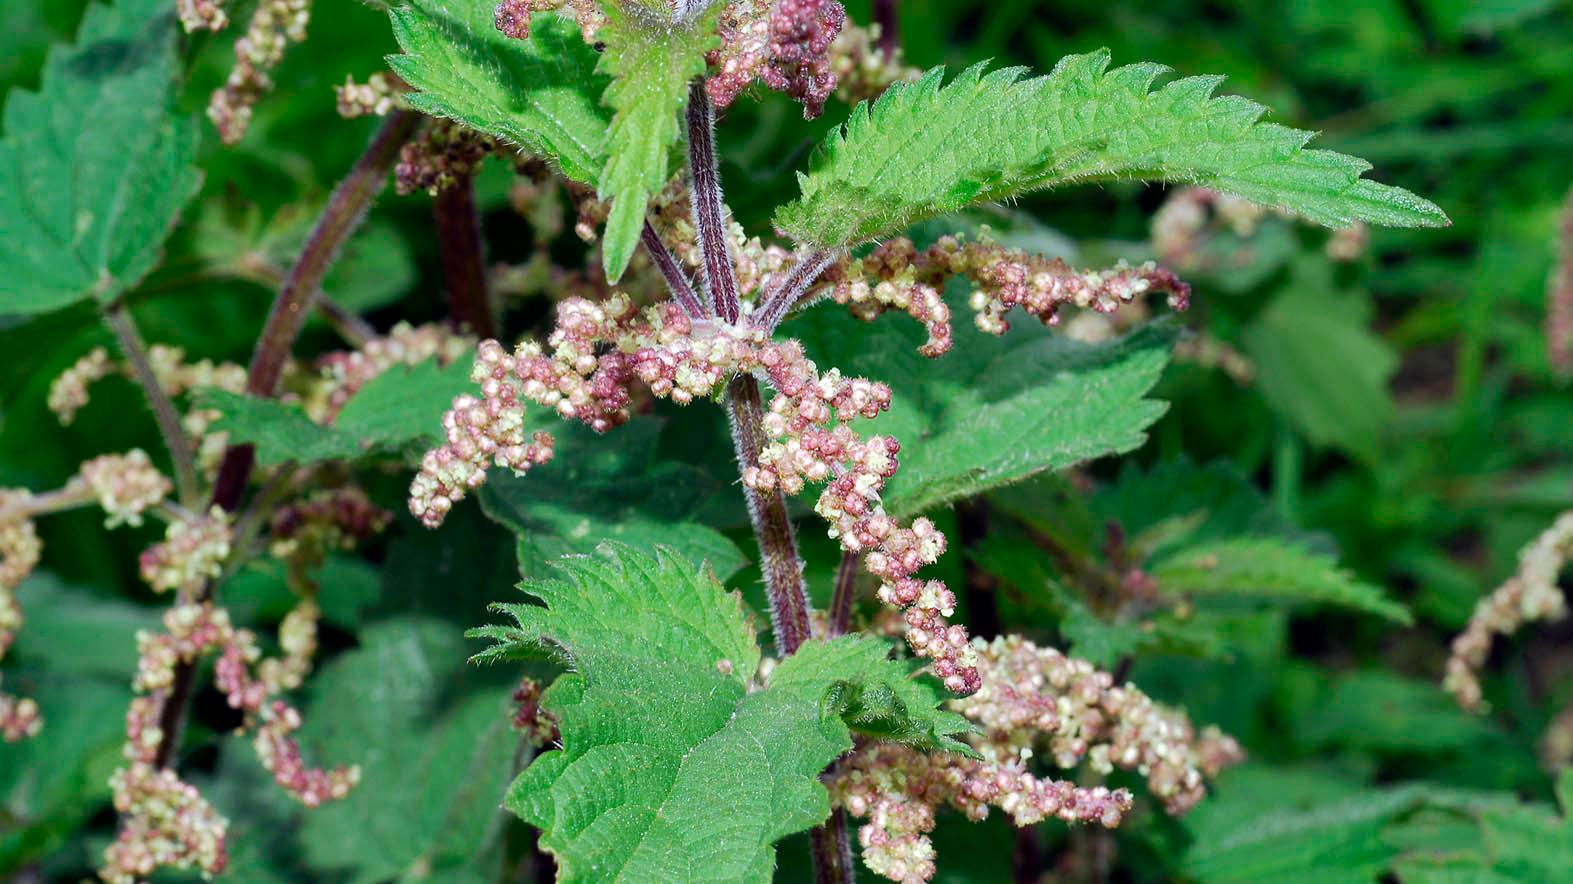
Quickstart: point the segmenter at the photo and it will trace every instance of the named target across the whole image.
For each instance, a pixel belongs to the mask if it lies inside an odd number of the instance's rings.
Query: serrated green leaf
[[[961,718],[935,709],[940,695],[931,683],[914,680],[909,664],[888,660],[889,645],[868,636],[809,641],[777,666],[764,686],[755,683],[761,656],[739,598],[668,550],[658,549],[655,556],[609,544],[598,556],[561,559],[562,579],[523,583],[543,604],[499,605],[518,625],[473,631],[497,643],[479,657],[493,659],[550,651],[573,667],[546,691],[542,706],[558,717],[563,748],[540,755],[510,788],[504,805],[542,830],[540,845],[557,858],[560,881],[694,882],[770,881],[776,840],[820,823],[829,813],[828,795],[816,778],[831,761],[852,746],[848,725],[870,721],[880,736],[900,736],[921,747],[955,746],[952,736],[968,728]]]
[[[214,409],[222,415],[212,425],[214,430],[228,433],[232,444],[250,443],[255,447],[257,464],[271,466],[291,461],[302,463],[351,458],[361,453],[361,447],[353,435],[338,428],[316,424],[298,406],[274,400],[232,393],[215,388],[198,391],[195,399],[202,407]]]
[[[100,676],[118,680],[137,655],[137,631],[159,631],[158,610],[115,598],[108,598],[66,583],[50,572],[34,574],[16,588],[17,598],[25,610],[26,628],[18,632],[11,656],[25,665],[35,665],[57,673]]]
[[[1495,728],[1479,717],[1467,714],[1432,680],[1418,680],[1379,670],[1354,671],[1329,679],[1323,670],[1306,668],[1303,675],[1314,691],[1288,713],[1295,741],[1313,750],[1337,747],[1395,755],[1461,751],[1484,744],[1494,736]]]
[[[434,880],[466,870],[495,854],[504,824],[495,802],[512,772],[519,739],[509,726],[508,686],[464,665],[463,640],[449,623],[403,618],[378,624],[360,634],[360,647],[328,664],[311,681],[311,700],[304,713],[303,743],[320,763],[356,763],[362,767],[361,781],[345,799],[324,804],[302,818],[302,841],[307,857],[317,866],[349,872],[345,880],[357,884],[403,879]]]
[[[1408,192],[1360,178],[1371,166],[1358,158],[1303,147],[1312,134],[1260,121],[1266,108],[1238,96],[1211,97],[1222,77],[1188,77],[1150,90],[1167,67],[1143,63],[1110,69],[1108,51],[1065,57],[1049,75],[1022,80],[1025,69],[972,66],[942,86],[944,70],[936,67],[915,83],[894,85],[872,104],[860,103],[844,126],[832,131],[800,181],[801,197],[777,211],[774,223],[800,242],[831,248],[899,232],[922,219],[1056,185],[1126,178],[1200,184],[1263,204],[1290,209],[1316,223],[1343,227],[1357,220],[1393,226],[1435,226],[1449,223],[1438,207]]]
[[[38,93],[14,91],[4,107],[4,138],[0,140],[0,314],[26,314],[53,310],[92,296],[105,303],[139,282],[159,260],[162,245],[182,208],[197,191],[202,176],[193,164],[199,132],[194,118],[174,112],[177,72],[175,9],[160,0],[121,0],[113,6],[93,4],[87,10],[74,45],[50,49]]]
[[[968,329],[956,329],[954,349],[939,365],[915,353],[924,333],[912,324],[887,321],[868,326],[840,310],[814,309],[785,326],[785,334],[800,338],[817,363],[890,384],[894,395],[891,409],[863,429],[893,436],[904,445],[900,468],[884,490],[884,507],[894,518],[905,519],[932,508],[1097,457],[1134,450],[1146,440],[1145,430],[1167,409],[1165,403],[1145,398],[1166,367],[1175,332],[1173,325],[1154,323],[1112,342],[1090,345],[1022,327],[998,338]]]
[[[450,118],[472,128],[509,141],[558,166],[567,178],[596,186],[607,157],[607,131],[612,115],[598,103],[609,79],[597,71],[597,53],[584,42],[575,23],[554,15],[535,15],[529,40],[512,40],[494,27],[495,2],[489,0],[418,0],[391,12],[394,33],[404,54],[388,58],[390,67],[417,90],[406,98],[413,107],[431,115]]]
[[[1335,605],[1373,614],[1406,626],[1412,619],[1406,607],[1389,599],[1379,587],[1363,582],[1338,566],[1335,559],[1280,538],[1260,537],[1235,539],[1187,547],[1153,563],[1147,571],[1163,592],[1202,595],[1227,595],[1274,600],[1282,602]]]
[[[638,243],[650,197],[664,186],[668,171],[668,153],[679,132],[679,113],[684,106],[690,81],[706,71],[705,53],[719,44],[714,31],[723,4],[708,4],[696,17],[675,19],[668,9],[626,3],[602,2],[608,20],[597,34],[606,47],[597,70],[612,77],[602,102],[615,112],[607,137],[607,161],[598,181],[599,195],[612,201],[603,244],[603,265],[609,282],[617,283]]]

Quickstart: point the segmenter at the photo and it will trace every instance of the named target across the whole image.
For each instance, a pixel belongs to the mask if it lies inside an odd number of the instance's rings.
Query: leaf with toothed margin
[[[391,12],[393,31],[404,54],[388,57],[389,67],[416,90],[405,97],[411,106],[430,115],[452,119],[469,127],[517,145],[558,167],[567,178],[595,187],[607,158],[607,131],[612,115],[598,102],[609,81],[596,71],[598,54],[583,41],[576,23],[556,15],[538,14],[532,20],[531,36],[526,40],[511,39],[494,28],[495,0],[418,0]]]
[[[603,2],[608,21],[597,34],[606,47],[597,71],[612,76],[602,101],[615,112],[608,134],[607,159],[597,184],[601,196],[612,200],[603,243],[603,264],[609,282],[617,282],[638,244],[650,198],[663,187],[668,173],[670,147],[677,141],[680,113],[685,104],[690,81],[706,71],[705,53],[719,44],[714,31],[723,4],[714,4],[687,18],[673,17],[669,11],[634,4]]]
[[[476,658],[489,661],[549,654],[572,666],[546,691],[541,704],[559,720],[562,747],[542,754],[514,781],[504,806],[542,830],[540,845],[557,859],[560,881],[768,882],[775,868],[774,842],[824,821],[831,808],[818,774],[852,745],[852,729],[928,749],[966,750],[954,737],[970,728],[960,716],[937,709],[942,693],[931,680],[915,675],[912,662],[891,660],[887,642],[866,636],[809,641],[761,679],[761,654],[738,597],[725,592],[712,575],[662,547],[652,555],[609,543],[595,556],[560,559],[561,578],[521,584],[539,603],[497,605],[516,625],[483,627],[470,633],[495,643]]]
[[[1184,77],[1152,90],[1153,83],[1169,69],[1145,62],[1111,69],[1107,50],[1066,57],[1046,76],[1023,79],[1025,68],[986,69],[976,64],[943,85],[944,68],[933,68],[917,82],[895,84],[874,102],[858,104],[845,124],[830,133],[799,180],[801,197],[776,211],[775,224],[801,243],[825,248],[852,244],[903,231],[913,223],[979,203],[1005,200],[1038,189],[1124,178],[1197,184],[1298,213],[1312,222],[1341,228],[1357,220],[1387,226],[1441,226],[1450,223],[1440,208],[1409,192],[1361,178],[1371,165],[1355,157],[1304,147],[1313,134],[1260,120],[1266,108],[1239,96],[1212,97],[1222,77]]]
[[[92,297],[105,304],[137,284],[158,263],[164,242],[186,203],[197,192],[202,176],[195,163],[199,129],[193,117],[175,112],[178,66],[175,10],[164,0],[120,0],[115,5],[89,4],[74,45],[50,49],[38,92],[13,91],[4,107],[4,137],[0,139],[0,315],[43,313]]]

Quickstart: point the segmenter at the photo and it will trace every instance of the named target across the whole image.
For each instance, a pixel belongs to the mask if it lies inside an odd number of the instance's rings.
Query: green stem
[[[149,404],[166,448],[170,455],[178,494],[183,506],[194,509],[201,493],[192,441],[182,426],[179,413],[170,397],[159,383],[148,357],[147,349],[133,320],[122,301],[117,300],[104,310],[105,321],[115,335],[131,369],[134,378]]]

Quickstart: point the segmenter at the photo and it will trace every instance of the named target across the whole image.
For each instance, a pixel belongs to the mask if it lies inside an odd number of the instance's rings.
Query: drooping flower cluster
[[[287,655],[279,661],[263,660],[251,632],[233,627],[226,611],[207,602],[178,604],[164,614],[164,633],[138,633],[139,659],[133,686],[138,693],[127,712],[126,768],[116,772],[111,782],[122,823],[118,838],[107,848],[101,877],[112,884],[143,879],[160,867],[195,869],[210,877],[222,871],[227,861],[225,838],[228,823],[192,787],[180,781],[173,770],[159,766],[158,750],[165,737],[159,722],[174,686],[176,667],[216,652],[215,682],[230,706],[245,714],[244,730],[250,730],[259,759],[278,784],[308,808],[345,796],[359,779],[359,768],[312,769],[304,766],[298,744],[289,736],[300,727],[299,712],[273,696],[281,689],[298,683],[315,648],[315,605],[308,603],[293,625],[288,617],[280,635]]]
[[[1479,676],[1496,635],[1509,636],[1529,622],[1562,620],[1568,613],[1567,602],[1557,583],[1560,570],[1573,556],[1573,510],[1561,515],[1552,525],[1521,551],[1517,572],[1477,605],[1465,630],[1455,637],[1442,686],[1467,710],[1477,711],[1485,708]]]
[[[90,396],[89,389],[92,384],[112,374],[115,369],[104,347],[97,347],[80,358],[51,382],[46,401],[47,406],[57,417],[63,426],[71,424],[79,410],[89,402]]]
[[[718,108],[729,106],[755,79],[803,104],[806,118],[818,117],[826,99],[835,90],[837,81],[829,50],[845,22],[845,10],[837,0],[738,0],[725,8],[718,28],[722,46],[712,55],[711,64],[716,71],[706,82],[706,91]]]
[[[947,623],[956,603],[953,593],[940,581],[918,579],[913,573],[937,560],[946,547],[943,535],[925,518],[904,527],[884,513],[879,492],[897,467],[898,442],[887,436],[860,437],[849,425],[857,417],[873,418],[890,405],[890,391],[885,385],[832,372],[821,375],[796,342],[769,343],[763,330],[689,317],[673,302],[639,312],[627,296],[618,294],[599,304],[576,298],[559,303],[557,324],[545,350],[533,342],[521,342],[511,355],[496,340],[481,343],[472,376],[483,396],[459,396],[443,419],[447,444],[426,454],[411,486],[410,511],[426,525],[437,527],[455,503],[484,481],[486,468],[493,465],[523,473],[551,458],[555,441],[545,432],[526,433],[523,403],[534,402],[602,433],[628,420],[632,383],[639,381],[655,396],[683,404],[715,394],[728,379],[741,372],[762,371],[776,393],[763,424],[768,438],[757,467],[746,470],[742,479],[753,489],[800,493],[807,483],[828,482],[816,506],[845,550],[863,553],[864,568],[881,580],[880,599],[906,612],[907,640],[917,654],[932,659],[935,671],[953,691],[970,691],[978,685],[965,628]]]
[[[1133,797],[1126,789],[1086,788],[1033,774],[1032,762],[1041,746],[1057,767],[1070,770],[1086,759],[1092,772],[1105,776],[1116,767],[1144,774],[1150,790],[1172,815],[1186,812],[1205,794],[1203,780],[1244,757],[1237,742],[1210,727],[1197,734],[1184,713],[1157,705],[1132,685],[1116,686],[1112,677],[1087,663],[1010,635],[987,643],[976,641],[983,684],[975,694],[950,701],[950,707],[978,724],[982,731],[966,738],[982,758],[972,759],[944,752],[926,754],[892,743],[872,743],[859,748],[836,769],[828,784],[834,803],[867,822],[859,831],[866,865],[882,876],[900,882],[923,882],[935,875],[934,850],[928,838],[937,806],[949,805],[974,820],[986,818],[991,806],[1006,812],[1017,826],[1028,826],[1050,817],[1115,827],[1132,805]]]
[[[37,565],[42,550],[34,523],[23,510],[33,495],[23,489],[0,489],[0,659],[5,656],[23,622],[22,611],[15,597],[15,589]],[[0,738],[12,743],[36,735],[42,727],[42,719],[36,702],[29,698],[11,696],[0,690]]]
[[[289,46],[304,41],[310,17],[311,0],[261,0],[248,24],[247,31],[235,44],[236,63],[223,87],[213,93],[207,113],[217,128],[223,143],[232,144],[239,142],[249,127],[257,101],[272,88],[271,72],[278,66]]]
[[[976,312],[975,323],[981,331],[998,335],[1010,329],[1005,314],[1018,306],[1047,325],[1056,325],[1065,305],[1106,314],[1156,291],[1166,293],[1171,309],[1183,309],[1188,305],[1189,287],[1171,272],[1149,263],[1134,268],[1122,263],[1112,269],[1077,272],[1063,261],[1005,247],[985,237],[971,243],[948,235],[920,254],[908,238],[888,240],[861,259],[845,258],[826,274],[824,286],[833,300],[850,306],[858,317],[869,320],[888,310],[901,310],[924,324],[929,336],[919,352],[934,358],[948,351],[952,344],[950,313],[941,295],[949,278],[963,275],[975,286],[968,305]]]
[[[139,568],[142,579],[157,592],[175,590],[185,594],[193,593],[206,580],[218,577],[230,553],[233,540],[231,520],[221,507],[213,506],[206,515],[182,518],[170,522],[166,530],[166,539],[142,552],[139,558]]]
[[[395,189],[401,196],[421,191],[434,195],[469,179],[479,172],[485,159],[494,155],[512,157],[518,155],[516,149],[505,146],[496,139],[451,120],[433,119],[423,126],[419,133],[401,148],[398,164],[395,168]]]

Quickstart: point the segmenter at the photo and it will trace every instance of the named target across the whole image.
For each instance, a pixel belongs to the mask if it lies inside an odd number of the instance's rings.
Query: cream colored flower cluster
[[[165,540],[143,551],[139,557],[139,568],[142,579],[157,592],[176,590],[187,594],[195,592],[203,581],[218,577],[231,551],[233,532],[229,516],[221,507],[213,506],[206,515],[173,520],[167,527]]]
[[[300,683],[316,645],[316,604],[305,602],[285,621],[280,638],[287,655],[281,661],[263,660],[251,632],[233,627],[226,611],[207,602],[177,604],[164,615],[164,633],[138,633],[139,661],[133,687],[139,694],[127,709],[125,757],[129,766],[115,773],[111,781],[122,830],[107,851],[100,875],[109,883],[143,879],[159,867],[195,869],[210,877],[222,871],[227,861],[224,841],[228,823],[170,769],[160,766],[158,752],[165,737],[160,721],[175,684],[177,667],[216,652],[215,684],[230,706],[246,715],[242,729],[251,731],[258,757],[277,783],[308,808],[346,796],[360,778],[358,767],[338,767],[331,770],[308,768],[292,735],[300,726],[299,712],[274,696],[280,690]]]
[[[948,805],[974,820],[986,818],[992,806],[1008,814],[1016,826],[1028,826],[1049,818],[1114,827],[1134,805],[1128,790],[1078,786],[1031,772],[1041,746],[1055,766],[1070,770],[1085,760],[1093,772],[1106,775],[1116,767],[1140,772],[1169,813],[1184,813],[1205,794],[1203,780],[1244,757],[1236,741],[1209,727],[1198,736],[1184,714],[1158,705],[1132,686],[1116,686],[1111,676],[1086,663],[1010,635],[990,642],[976,641],[982,684],[975,694],[950,701],[950,707],[980,725],[980,732],[967,738],[980,758],[943,752],[923,753],[896,743],[868,743],[843,760],[827,783],[834,804],[865,823],[859,831],[865,865],[887,879],[912,884],[928,881],[935,875],[935,852],[929,838],[936,808]]]
[[[1568,613],[1567,601],[1557,584],[1559,573],[1573,556],[1573,510],[1559,516],[1553,524],[1521,551],[1518,572],[1477,605],[1465,630],[1454,639],[1442,686],[1467,710],[1477,711],[1485,709],[1479,673],[1490,652],[1495,636],[1512,634],[1529,622],[1562,620]]]
[[[235,44],[236,63],[223,87],[213,93],[207,115],[214,122],[224,143],[233,144],[240,141],[249,127],[256,103],[273,85],[270,74],[281,62],[289,46],[304,41],[310,17],[311,0],[261,0],[248,24],[246,32]]]

